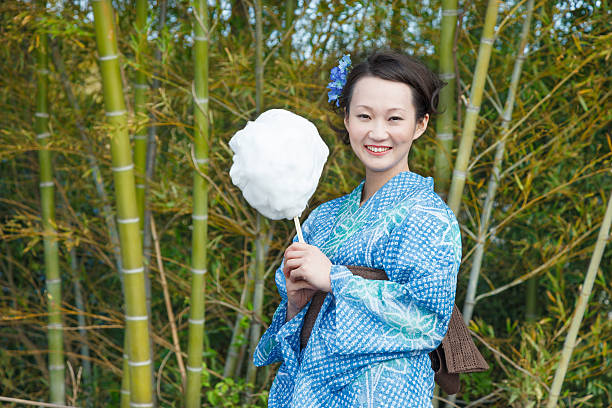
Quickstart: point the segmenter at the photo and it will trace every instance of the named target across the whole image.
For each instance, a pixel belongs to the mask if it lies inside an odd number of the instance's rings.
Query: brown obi
[[[432,367],[435,373],[435,382],[449,395],[456,394],[460,388],[459,373],[466,373],[486,371],[489,367],[475,345],[459,311],[455,303],[446,335],[437,349],[429,353]],[[305,348],[324,300],[328,292],[317,291],[313,297],[304,319],[300,335],[300,341],[301,349]],[[346,266],[354,275],[373,280],[389,280],[383,269],[376,269],[360,266]]]

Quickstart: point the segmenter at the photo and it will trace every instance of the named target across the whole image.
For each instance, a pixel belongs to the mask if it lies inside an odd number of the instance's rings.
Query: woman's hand
[[[283,271],[286,281],[287,295],[288,299],[286,321],[291,320],[313,297],[317,290],[321,290],[329,292],[331,287],[330,278],[331,263],[327,257],[316,247],[305,243],[294,243],[287,248],[284,255],[285,259]]]
[[[312,288],[327,292],[331,291],[330,273],[332,264],[330,260],[315,246],[304,243],[294,242],[286,250],[284,254],[285,260],[283,271],[286,279],[294,283],[301,281],[306,281]]]

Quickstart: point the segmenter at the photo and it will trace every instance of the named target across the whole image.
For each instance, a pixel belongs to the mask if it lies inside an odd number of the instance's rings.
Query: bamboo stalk
[[[223,375],[225,378],[238,377],[238,359],[242,345],[244,344],[244,335],[245,329],[242,322],[246,314],[239,312],[237,312],[229,348],[228,351],[225,362]],[[240,304],[240,310],[243,310],[248,304],[252,302],[253,287],[253,276],[252,267],[249,267],[249,269],[241,295]],[[250,266],[254,266],[253,262]]]
[[[253,304],[253,318],[251,321],[249,356],[253,355],[261,333],[261,325],[256,317],[261,316],[261,312],[263,308],[263,294],[264,283],[263,279],[265,271],[265,260],[269,239],[269,222],[261,214],[257,213],[256,223],[257,232],[255,242],[255,270]],[[261,0],[254,0],[255,16],[255,74],[256,92],[255,99],[257,116],[261,113],[263,106],[263,68],[263,39],[262,16],[262,4]],[[254,386],[256,379],[256,369],[250,357],[248,360],[246,381],[249,386]]]
[[[581,323],[586,310],[594,282],[603,254],[606,243],[610,237],[610,228],[612,221],[612,192],[608,200],[607,208],[605,212],[594,249],[581,291],[576,303],[575,309],[566,338],[565,339],[561,356],[551,387],[547,404],[547,408],[552,408],[556,407],[562,386],[569,364]]]
[[[92,6],[104,96],[105,111],[109,127],[113,175],[114,179],[122,263],[125,289],[126,315],[130,384],[130,401],[132,406],[146,407],[153,406],[150,351],[148,316],[146,310],[146,300],[141,239],[132,159],[127,126],[127,115],[120,72],[119,60],[112,8],[109,0],[92,0]]]
[[[253,316],[251,323],[249,356],[248,361],[246,382],[254,387],[256,379],[256,368],[251,358],[254,354],[261,335],[261,315],[263,310],[265,261],[271,239],[271,231],[268,220],[258,212],[257,217],[257,237],[255,241],[255,272],[253,302]]]
[[[476,241],[476,247],[470,273],[465,301],[463,309],[463,315],[464,321],[468,324],[471,319],[475,303],[476,290],[484,255],[484,247],[486,240],[486,235],[490,224],[493,205],[499,183],[506,141],[504,140],[497,145],[492,172],[489,178],[484,206],[479,226],[478,237]],[[527,14],[524,20],[517,55],[513,69],[511,81],[507,98],[502,116],[501,135],[505,135],[509,128],[515,101],[515,97],[525,57],[525,46],[526,48],[533,12],[534,0],[529,0],[527,7]]]
[[[146,181],[146,168],[148,144],[147,123],[149,117],[147,113],[146,102],[147,93],[149,86],[143,68],[147,51],[147,35],[146,26],[148,9],[147,0],[136,0],[136,15],[135,26],[138,42],[136,54],[136,63],[139,68],[135,71],[134,90],[134,109],[136,128],[134,139],[134,161],[136,196],[138,208],[140,231],[143,241],[143,248],[147,249],[144,242],[145,238]],[[151,316],[151,283],[149,277],[149,257],[150,251],[144,251],[144,272],[147,316]],[[155,384],[155,374],[153,365],[151,365],[151,372],[152,388]],[[150,337],[150,360],[153,360],[153,343]],[[149,319],[149,331],[152,332],[151,322]]]
[[[82,357],[83,377],[84,386],[86,391],[86,406],[92,406],[91,396],[92,388],[91,363],[90,359],[89,344],[87,332],[85,328],[87,324],[85,317],[85,305],[82,292],[83,292],[80,281],[81,280],[81,276],[79,272],[79,263],[77,257],[76,247],[72,246],[70,250],[70,261],[75,299],[75,305],[78,310],[82,312],[77,315],[77,319],[79,327],[79,335],[81,339],[80,352]]]
[[[435,164],[435,174],[434,179],[436,183],[436,192],[442,196],[447,195],[450,180],[451,153],[453,142],[453,116],[455,109],[455,73],[453,57],[453,48],[456,24],[458,12],[457,7],[457,0],[442,0],[442,16],[440,40],[440,64],[439,77],[448,84],[440,91],[440,104],[441,112],[436,122],[436,135],[438,142],[436,147]]]
[[[193,225],[191,266],[192,270],[188,340],[187,381],[185,395],[185,405],[190,408],[201,407],[201,375],[203,367],[202,358],[205,330],[205,307],[204,303],[205,287],[205,275],[207,271],[208,213],[208,181],[197,172],[208,173],[208,147],[209,139],[208,126],[208,62],[209,32],[207,4],[205,0],[192,0],[194,19],[193,23],[194,39],[194,80],[193,87],[195,130],[194,136],[195,154],[195,161],[198,168],[193,174],[193,206],[192,221]]]
[[[50,151],[47,147],[51,135],[48,123],[49,119],[48,102],[48,40],[46,34],[41,32],[39,36],[39,45],[36,51],[37,86],[36,109],[34,120],[34,130],[41,147],[38,154],[39,162],[41,209],[41,218],[43,233],[45,273],[46,279],[48,318],[47,335],[49,352],[48,359],[48,365],[50,381],[50,402],[54,404],[65,404],[65,372],[63,342],[63,331],[61,308],[61,276],[59,268],[58,238],[56,232],[54,188],[53,173]]]
[[[138,39],[138,48],[136,52],[136,63],[139,68],[135,71],[134,86],[134,112],[137,125],[134,137],[134,163],[136,186],[136,192],[140,222],[140,229],[144,229],[145,186],[146,158],[148,136],[146,130],[146,124],[148,117],[146,107],[146,93],[149,88],[143,68],[147,45],[147,36],[146,27],[147,13],[148,9],[146,0],[136,0],[136,19],[135,23],[136,35]]]
[[[291,34],[288,33],[294,30],[293,26],[295,10],[296,6],[296,0],[285,0],[285,28],[286,34],[290,34],[284,44],[284,54],[287,61],[291,56],[291,51],[292,47]]]
[[[498,12],[498,0],[489,0],[488,2],[485,19],[476,66],[472,83],[470,98],[466,113],[461,139],[453,172],[448,201],[449,207],[458,216],[467,173],[466,171],[470,156],[481,102],[493,43],[495,39],[494,30]]]

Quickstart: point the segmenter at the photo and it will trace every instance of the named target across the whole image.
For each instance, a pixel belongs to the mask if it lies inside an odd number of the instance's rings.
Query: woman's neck
[[[392,172],[376,172],[366,169],[366,179],[362,191],[360,205],[361,206],[381,188],[385,184],[392,178],[398,174],[405,171],[410,171],[406,163],[406,166],[396,170]]]

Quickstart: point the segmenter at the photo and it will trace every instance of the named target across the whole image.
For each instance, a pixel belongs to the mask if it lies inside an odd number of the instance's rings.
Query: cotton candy
[[[272,109],[263,113],[254,121],[249,121],[245,127],[237,132],[228,143],[234,153],[230,176],[233,183],[240,188],[246,201],[263,215],[273,220],[292,219],[301,215],[317,186],[324,165],[329,154],[329,149],[321,138],[314,124],[305,118],[284,109]]]

